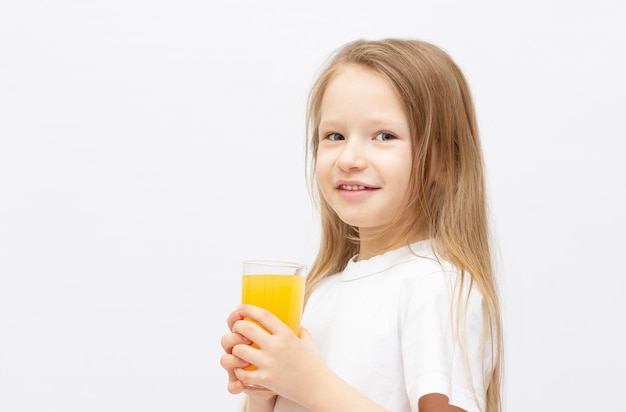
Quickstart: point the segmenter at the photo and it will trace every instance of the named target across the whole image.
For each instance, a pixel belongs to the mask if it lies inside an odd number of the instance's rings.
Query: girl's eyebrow
[[[372,117],[363,123],[369,127],[376,128],[401,128],[406,127],[406,123],[403,119],[395,118],[387,116],[382,116],[378,117]],[[345,120],[337,118],[322,118],[319,123],[319,128],[332,128],[344,126],[347,122]]]
[[[363,121],[362,122],[368,125],[377,126],[377,125],[394,124],[398,125],[403,124],[406,122],[404,119],[399,118],[396,116],[387,116],[384,115],[380,116],[371,116],[370,118]],[[337,117],[324,117],[320,119],[320,125],[332,125],[339,124],[339,125],[347,123],[345,119]]]

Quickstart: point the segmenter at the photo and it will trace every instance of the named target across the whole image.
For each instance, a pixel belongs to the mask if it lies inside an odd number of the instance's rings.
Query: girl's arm
[[[431,393],[423,396],[419,399],[418,406],[418,410],[421,412],[466,412],[465,410],[455,406],[449,405],[448,397],[442,394],[435,393]]]
[[[388,412],[387,410],[374,402],[339,377],[327,368],[326,373],[320,375],[319,380],[322,384],[317,386],[310,391],[310,396],[303,402],[303,406],[313,412],[343,412],[348,411],[371,412]]]
[[[273,412],[276,400],[276,396],[268,397],[259,396],[255,395],[249,395],[246,400],[244,412]]]
[[[246,370],[242,368],[234,368],[234,373],[237,380],[267,387],[280,395],[301,405],[313,412],[342,412],[356,410],[363,412],[386,412],[384,408],[375,403],[339,377],[326,366],[308,332],[303,327],[300,337],[296,336],[288,327],[270,313],[260,308],[248,305],[241,305],[237,311],[241,316],[259,323],[263,328],[254,322],[244,321],[237,321],[232,328],[233,332],[257,344],[259,349],[247,344],[236,344],[232,349],[232,355],[256,366],[256,370]],[[248,412],[257,412],[262,410],[252,409],[252,400]]]
[[[366,397],[336,375],[330,371],[328,377],[324,380],[325,384],[317,387],[317,390],[311,390],[311,398],[303,405],[313,412],[343,412],[353,410],[363,412],[383,412],[387,410]],[[418,409],[421,412],[466,412],[465,410],[455,406],[449,405],[447,396],[441,394],[433,393],[420,397]]]

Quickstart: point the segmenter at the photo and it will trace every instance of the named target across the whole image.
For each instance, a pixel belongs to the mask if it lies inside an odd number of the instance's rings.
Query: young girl
[[[357,41],[346,45],[336,53],[312,89],[308,110],[309,144],[321,211],[322,233],[319,253],[307,279],[307,299],[300,337],[269,312],[251,305],[241,305],[228,317],[230,332],[221,339],[225,353],[220,362],[228,373],[230,393],[241,393],[244,381],[269,388],[278,395],[248,394],[247,412],[343,411],[421,411],[500,411],[502,340],[499,306],[490,256],[481,152],[471,95],[462,73],[447,54],[431,44],[409,40],[390,39],[381,41]],[[257,370],[243,369],[253,363]]]

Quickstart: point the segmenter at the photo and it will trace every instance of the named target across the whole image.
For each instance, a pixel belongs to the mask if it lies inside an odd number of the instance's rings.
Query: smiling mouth
[[[338,189],[349,191],[372,190],[376,188],[374,188],[361,185],[349,185],[341,184],[343,185],[339,185]]]

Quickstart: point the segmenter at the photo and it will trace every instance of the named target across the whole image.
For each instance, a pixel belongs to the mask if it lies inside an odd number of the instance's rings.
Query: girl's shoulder
[[[430,247],[426,248],[422,245],[421,249],[412,252],[411,256],[398,263],[394,271],[402,280],[407,293],[421,299],[436,299],[453,300],[454,297],[465,296],[467,301],[482,302],[482,294],[472,280],[471,274],[462,272],[454,265],[434,252]]]

